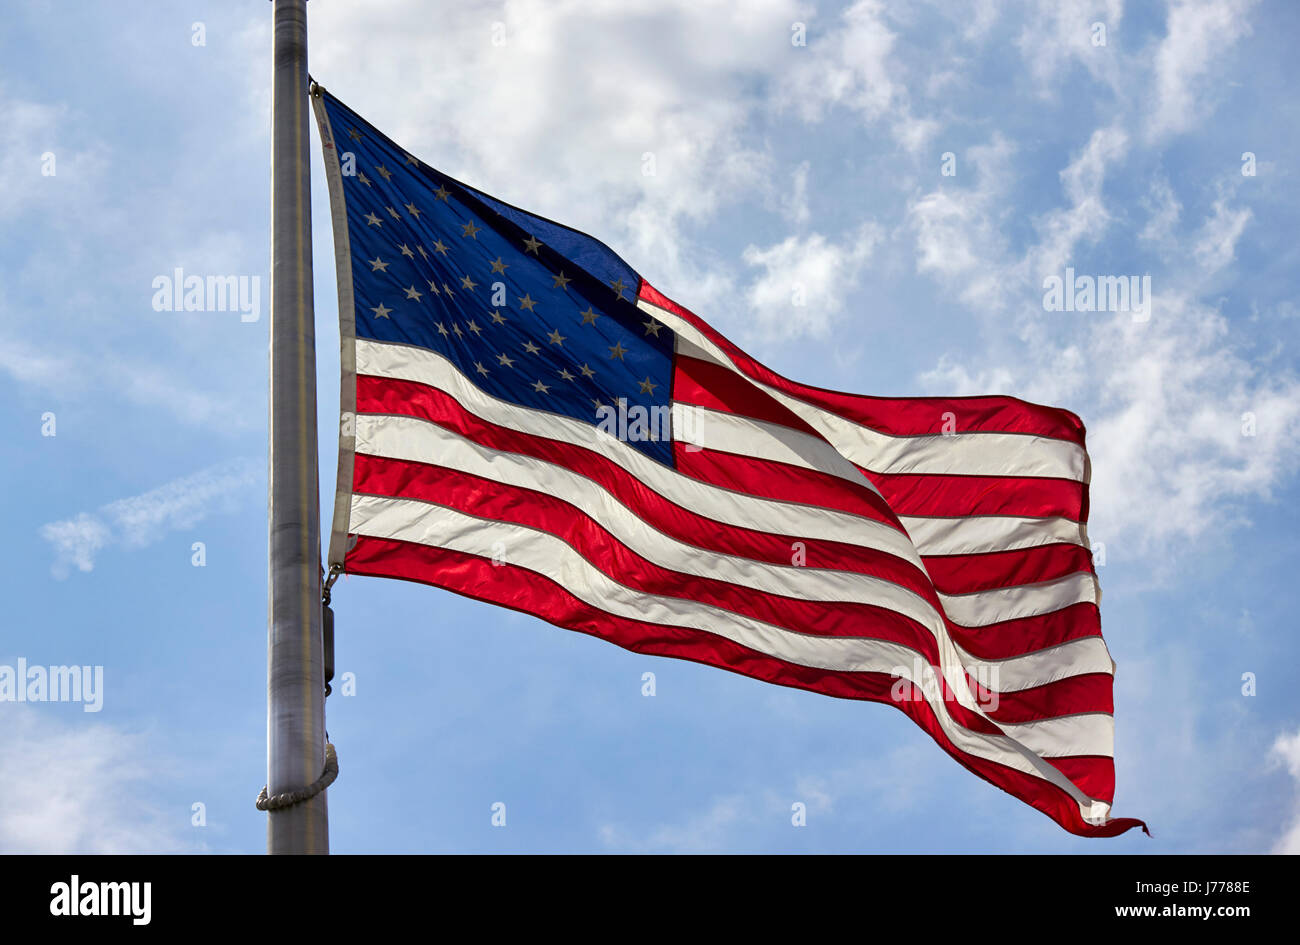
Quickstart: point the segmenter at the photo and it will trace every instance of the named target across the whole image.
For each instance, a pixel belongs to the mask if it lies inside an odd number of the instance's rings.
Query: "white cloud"
[[[1216,309],[1173,289],[1155,292],[1151,321],[1137,323],[1129,313],[1076,315],[1078,329],[1068,341],[1048,340],[1044,330],[1017,364],[984,364],[972,373],[948,358],[922,377],[927,390],[968,393],[1009,392],[1039,402],[1067,406],[1085,418],[1093,466],[1090,534],[1112,546],[1122,541],[1143,552],[1167,550],[1243,522],[1242,500],[1266,498],[1296,467],[1300,452],[1300,380],[1287,374],[1266,372],[1233,349],[1228,320]]]
[[[259,428],[265,414],[249,402],[247,384],[219,392],[204,389],[176,363],[187,360],[185,351],[200,348],[209,360],[216,335],[227,315],[180,315],[162,321],[150,310],[150,278],[141,276],[134,298],[121,284],[152,253],[159,267],[184,264],[193,272],[245,273],[254,257],[253,274],[265,264],[264,248],[251,257],[237,231],[209,230],[196,222],[191,192],[130,173],[105,186],[115,155],[87,129],[94,126],[69,106],[22,100],[0,87],[0,188],[0,221],[41,210],[30,227],[25,219],[11,229],[33,236],[33,242],[17,241],[3,264],[5,291],[0,299],[0,374],[65,404],[69,400],[124,401],[132,406],[160,409],[181,420],[227,434]],[[161,163],[180,177],[193,162],[173,157]],[[132,216],[136,200],[149,206],[148,219]],[[45,152],[53,154],[53,176],[42,174]],[[141,355],[168,342],[166,358]],[[225,372],[211,384],[229,383],[231,373]],[[58,250],[44,245],[53,235]],[[142,198],[143,187],[157,188]],[[197,331],[200,316],[207,322]]]
[[[1112,219],[1104,201],[1103,188],[1107,173],[1111,166],[1123,158],[1127,151],[1128,137],[1121,128],[1113,125],[1095,130],[1078,156],[1059,175],[1069,204],[1048,213],[1036,223],[1041,241],[1028,258],[1030,262],[1029,275],[1039,287],[1044,276],[1060,273],[1065,266],[1071,263],[1077,246],[1082,242],[1096,242],[1106,230]]]
[[[1147,222],[1140,234],[1139,239],[1164,249],[1168,248],[1180,219],[1182,206],[1166,177],[1158,176],[1150,186],[1148,196],[1142,203],[1149,213]]]
[[[790,188],[782,201],[786,217],[792,222],[798,225],[804,225],[809,221],[811,214],[808,205],[808,182],[811,165],[809,161],[803,161],[797,166],[792,174]]]
[[[67,141],[70,112],[65,106],[48,105],[15,98],[0,86],[0,113],[6,117],[0,124],[0,221],[8,220],[49,199],[50,192],[72,202],[82,199],[97,177],[101,162],[98,147],[75,148]],[[47,164],[47,156],[52,157],[52,166]]]
[[[4,726],[0,726],[0,753],[8,760],[0,777],[0,848],[11,854],[104,854],[181,852],[181,833],[188,825],[188,817],[172,814],[171,822],[153,803],[160,766],[144,738],[99,722],[68,725],[44,716],[36,707],[6,707]]]
[[[1206,221],[1198,235],[1193,250],[1195,260],[1203,272],[1215,273],[1235,260],[1236,243],[1253,215],[1249,208],[1232,209],[1228,206],[1226,198],[1219,198],[1213,205],[1214,215]]]
[[[1151,140],[1191,129],[1211,106],[1201,97],[1215,87],[1210,78],[1212,66],[1241,38],[1251,32],[1247,16],[1254,4],[1251,0],[1171,0],[1167,20],[1166,35],[1155,51],[1153,99],[1147,133]]]
[[[999,271],[1006,246],[999,229],[1007,183],[1015,178],[1011,162],[1016,148],[1006,139],[996,132],[987,144],[970,148],[959,160],[956,177],[949,183],[912,200],[907,209],[907,226],[915,239],[917,272],[932,274],[947,284],[956,286],[963,301],[973,305],[1000,307],[1005,301],[1004,277]],[[964,182],[972,175],[975,180],[974,185],[962,186],[958,181]]]
[[[703,809],[687,812],[678,821],[654,824],[636,829],[612,823],[602,824],[598,837],[607,848],[640,852],[696,853],[744,847],[757,837],[769,837],[782,831],[800,829],[793,826],[794,803],[802,803],[808,827],[829,823],[832,811],[872,811],[874,816],[895,815],[918,808],[933,798],[942,798],[945,782],[972,780],[948,756],[923,740],[910,739],[879,757],[863,757],[792,777],[788,783],[767,787],[755,787],[713,797]],[[881,706],[855,705],[856,710],[886,712]],[[898,779],[897,771],[912,772],[912,779]],[[966,788],[979,792],[979,787],[966,783]]]
[[[820,121],[832,107],[843,107],[855,112],[867,123],[882,121],[889,125],[896,141],[913,154],[921,151],[941,127],[938,121],[913,115],[902,66],[893,56],[897,36],[886,23],[886,8],[882,0],[859,0],[843,11],[838,23],[810,38],[808,46],[800,51],[800,58],[777,89],[777,106],[794,110],[808,122]]]
[[[1082,65],[1094,79],[1115,87],[1118,82],[1115,51],[1123,14],[1123,0],[1108,0],[1103,4],[1088,0],[1042,0],[1028,4],[1017,45],[1042,96],[1051,94],[1051,83],[1062,77],[1070,66]],[[1105,45],[1095,44],[1094,37],[1103,35],[1093,30],[1096,23],[1102,24],[1105,31]]]
[[[765,143],[746,137],[753,116],[766,107],[762,90],[790,49],[790,24],[806,15],[806,6],[794,0],[765,0],[739,5],[722,0],[542,3],[537,0],[513,0],[492,13],[470,5],[452,5],[435,18],[417,0],[391,0],[366,6],[324,5],[314,16],[313,70],[321,82],[419,157],[494,194],[597,235],[640,266],[650,281],[675,286],[714,278],[682,234],[685,223],[710,220],[723,205],[741,195],[765,195],[770,187],[771,162]],[[643,174],[646,153],[654,155],[654,175]]]
[[[706,811],[691,817],[681,824],[660,826],[652,832],[647,842],[649,849],[679,852],[703,852],[720,850],[726,847],[732,829],[754,816],[744,797],[732,795],[717,798]]]
[[[1168,265],[1152,274],[1152,314],[1149,322],[1136,321],[1131,313],[1044,313],[1040,289],[1043,279],[1081,261],[1083,250],[1113,233],[1115,216],[1107,201],[1105,182],[1128,153],[1133,139],[1116,123],[1095,129],[1082,149],[1060,173],[1064,202],[1034,221],[1038,240],[1018,255],[1006,250],[1001,182],[1007,171],[981,172],[976,187],[941,188],[911,203],[908,221],[916,237],[917,268],[955,288],[966,303],[986,313],[1010,312],[1018,336],[1011,355],[995,350],[969,362],[945,355],[921,380],[935,394],[1009,392],[1038,402],[1068,406],[1086,420],[1093,463],[1091,535],[1110,544],[1123,541],[1142,551],[1163,550],[1243,521],[1243,500],[1268,498],[1300,460],[1300,380],[1252,361],[1239,349],[1227,317],[1202,296],[1232,259],[1252,212],[1231,205],[1226,184],[1210,215],[1193,233],[1178,233],[1181,205],[1164,177],[1155,178],[1147,198],[1152,214],[1138,241],[1157,242]],[[1005,165],[1010,146],[994,144],[983,158],[997,167]]]
[[[54,547],[56,558],[52,571],[56,577],[65,578],[73,568],[85,572],[93,570],[96,555],[105,548],[116,545],[128,549],[144,547],[158,540],[167,533],[192,526],[210,515],[231,510],[250,494],[258,476],[258,467],[251,460],[240,459],[213,466],[141,494],[108,503],[94,513],[81,513],[73,518],[48,523],[41,528],[41,536]]]
[[[86,355],[68,346],[54,355],[20,338],[0,336],[0,372],[7,374],[20,384],[60,400],[118,397],[135,406],[161,410],[182,422],[224,435],[256,429],[263,421],[242,401],[233,403],[218,393],[195,388],[164,365],[127,356],[108,358]]]
[[[1300,729],[1293,733],[1279,735],[1272,746],[1270,754],[1274,760],[1283,764],[1300,791]],[[1278,840],[1272,851],[1276,854],[1300,855],[1300,803],[1297,803],[1286,831]]]
[[[761,268],[762,273],[748,288],[746,300],[754,321],[753,334],[765,341],[788,340],[804,336],[827,338],[837,316],[852,297],[858,274],[881,239],[881,229],[874,224],[864,224],[842,244],[831,242],[815,232],[805,237],[791,236],[779,243],[766,248],[750,245],[743,251],[743,259],[749,266]]]

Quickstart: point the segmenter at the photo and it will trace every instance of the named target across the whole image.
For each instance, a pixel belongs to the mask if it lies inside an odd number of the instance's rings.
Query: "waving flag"
[[[1086,534],[1088,464],[1082,423],[1072,413],[1007,397],[881,398],[832,392],[790,381],[756,362],[698,317],[653,288],[602,242],[488,196],[423,164],[318,86],[313,97],[324,149],[334,225],[343,361],[341,459],[329,562],[334,571],[413,580],[521,611],[642,653],[694,660],[773,683],[898,706],[964,766],[1084,836],[1114,836],[1142,822],[1109,817],[1114,788],[1111,659],[1100,633],[1097,584]]]

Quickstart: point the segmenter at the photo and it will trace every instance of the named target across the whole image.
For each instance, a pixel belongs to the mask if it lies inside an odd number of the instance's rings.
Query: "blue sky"
[[[1300,643],[1294,619],[1300,413],[1294,41],[1300,10],[1282,0],[1179,2],[685,2],[311,2],[311,70],[326,87],[429,164],[488,192],[601,237],[653,283],[785,375],[826,386],[874,394],[1011,393],[1075,410],[1087,424],[1094,467],[1091,538],[1105,543],[1103,625],[1116,664],[1117,815],[1145,818],[1155,836],[1082,841],[959,767],[898,711],[773,687],[698,665],[649,658],[429,588],[355,577],[336,586],[338,671],[355,673],[356,694],[331,696],[326,712],[342,771],[329,796],[334,851],[906,851],[1114,853],[1300,851]],[[0,704],[0,850],[261,852],[266,824],[251,802],[265,779],[265,494],[270,6],[264,1],[10,4],[0,46],[0,409],[10,539],[0,550],[6,612],[0,663],[104,666],[102,711],[75,704]],[[332,247],[319,151],[312,154],[323,508],[331,506],[338,361]],[[1042,281],[1070,266],[1081,274],[1151,276],[1152,314],[1045,311]],[[174,271],[260,279],[260,313],[156,311],[153,281]],[[791,826],[793,803],[807,805],[807,827]],[[493,803],[506,803],[507,826],[491,826]],[[656,674],[656,696],[641,696],[644,672]],[[809,304],[789,305],[797,282]]]

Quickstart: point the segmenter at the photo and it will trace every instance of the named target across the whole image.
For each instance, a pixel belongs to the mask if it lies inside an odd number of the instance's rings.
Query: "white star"
[[[381,258],[377,257],[368,263],[372,266],[372,271],[382,271],[386,272],[386,269],[389,264],[381,260]]]
[[[377,318],[388,318],[389,314],[393,309],[386,308],[382,302],[378,306],[371,309]]]
[[[374,226],[382,226],[382,222],[379,217],[372,212],[366,214],[365,218],[368,224]]]
[[[536,391],[545,394],[549,393],[549,386],[539,380],[533,384],[533,389]]]
[[[406,296],[409,299],[419,301],[422,295],[413,285],[405,290]]]

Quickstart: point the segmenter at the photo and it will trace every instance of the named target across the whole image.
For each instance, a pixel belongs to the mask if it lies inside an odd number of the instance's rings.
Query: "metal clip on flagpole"
[[[332,587],[342,572],[342,565],[335,564],[330,567],[329,575],[324,579],[322,593],[322,632],[324,663],[324,692],[326,697],[332,694],[331,682],[334,677],[334,617],[331,605],[331,597]]]

